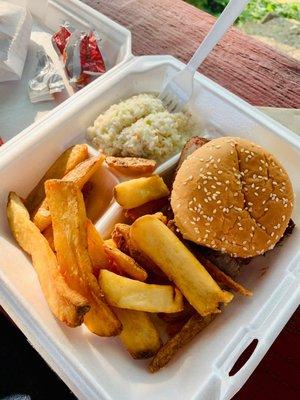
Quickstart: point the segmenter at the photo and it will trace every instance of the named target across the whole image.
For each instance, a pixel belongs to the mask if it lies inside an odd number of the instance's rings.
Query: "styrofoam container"
[[[71,144],[84,142],[86,129],[100,113],[110,105],[134,94],[151,91],[158,91],[162,88],[165,77],[174,73],[184,65],[172,57],[137,57],[88,87],[74,99],[70,100],[51,112],[45,119],[31,126],[29,130],[15,138],[14,145],[2,150],[0,160],[0,179],[1,183],[0,204],[1,209],[0,228],[0,302],[34,347],[80,399],[130,400],[177,399],[189,399],[210,400],[229,399],[239,390],[258,364],[299,303],[300,243],[300,233],[298,227],[284,244],[244,268],[238,280],[254,292],[253,298],[245,298],[237,295],[224,312],[174,358],[167,367],[155,374],[150,374],[146,368],[148,361],[132,360],[117,338],[101,338],[89,332],[84,326],[74,329],[69,328],[56,320],[49,311],[30,260],[17,246],[10,233],[5,216],[5,210],[8,192],[12,190],[25,197],[54,159]],[[225,135],[238,136],[252,140],[268,149],[282,162],[290,175],[297,196],[300,191],[299,168],[300,144],[297,136],[205,77],[197,73],[195,79],[195,91],[189,108],[201,125],[213,136]],[[119,206],[113,203],[97,223],[97,228],[106,236],[115,222],[121,218]],[[243,367],[233,376],[229,376],[229,372],[240,354],[256,338],[258,343],[252,355]],[[174,168],[178,155],[159,166],[157,171],[163,175]],[[293,218],[298,226],[300,222],[299,201],[296,201]]]
[[[74,94],[74,90],[68,83],[68,78],[61,62],[51,43],[51,37],[59,28],[61,24],[67,21],[76,29],[83,30],[95,29],[101,40],[101,49],[107,70],[114,69],[117,65],[121,65],[132,57],[131,46],[131,35],[130,31],[78,0],[9,0],[15,4],[28,7],[33,17],[33,23],[28,51],[21,80],[0,83],[0,137],[9,145],[8,141],[32,123],[42,117],[59,104]],[[64,79],[66,89],[61,94],[57,95],[55,100],[31,104],[28,95],[28,81],[35,76],[36,72],[37,59],[36,54],[41,47],[51,58],[55,66]]]

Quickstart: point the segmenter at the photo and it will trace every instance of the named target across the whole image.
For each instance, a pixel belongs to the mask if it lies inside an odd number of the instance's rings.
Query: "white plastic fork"
[[[231,0],[223,11],[188,63],[184,69],[176,74],[168,81],[163,90],[159,95],[159,97],[169,112],[178,112],[183,109],[183,108],[191,98],[193,91],[194,74],[213,48],[219,41],[241,13],[249,1],[250,0]]]

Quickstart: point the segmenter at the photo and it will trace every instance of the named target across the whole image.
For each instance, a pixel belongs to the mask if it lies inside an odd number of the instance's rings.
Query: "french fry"
[[[150,177],[145,177],[134,179],[127,181],[121,183],[115,186],[114,195],[116,200],[123,208],[128,209],[134,208],[153,200],[168,196],[169,194],[169,190],[161,177],[157,175],[154,175]]]
[[[130,249],[129,244],[130,236],[129,238],[130,227],[129,225],[122,223],[117,223],[114,227],[114,228],[111,235],[114,242],[119,249],[124,253],[128,255],[130,255]]]
[[[48,180],[45,184],[45,189],[51,215],[54,237],[54,243],[57,255],[58,263],[62,274],[71,288],[77,291],[87,298],[91,307],[90,311],[85,316],[84,321],[90,331],[100,336],[112,336],[121,333],[122,326],[120,322],[108,306],[103,300],[103,295],[95,277],[92,272],[92,267],[87,248],[87,241],[86,216],[84,203],[82,194],[75,182],[56,180]]]
[[[214,319],[214,315],[209,315],[203,318],[198,314],[196,314],[191,317],[178,333],[166,342],[157,353],[150,363],[148,368],[152,373],[156,372],[163,367],[173,358],[180,348],[184,346],[188,343],[208,325]]]
[[[126,219],[127,219],[131,222],[133,222],[138,218],[144,215],[151,214],[152,214],[159,211],[168,204],[168,198],[167,196],[159,199],[153,200],[142,205],[138,207],[125,210],[124,214]]]
[[[88,158],[88,148],[86,144],[80,144],[71,147],[62,153],[59,157],[50,167],[27,197],[25,201],[25,205],[30,214],[32,216],[45,198],[45,193],[44,184],[46,180],[55,178],[59,179],[63,177],[80,163]]]
[[[90,308],[87,298],[70,288],[61,274],[58,266],[56,258],[47,241],[30,219],[29,214],[21,200],[15,193],[11,192],[9,195],[7,207],[7,214],[10,227],[14,237],[22,249],[30,255],[44,295],[51,311],[60,321],[65,322],[68,326],[73,327],[80,325],[83,321],[84,315]]]
[[[159,334],[156,329],[149,316],[146,312],[114,308],[113,310],[120,320],[123,326],[123,329],[120,335],[120,338],[124,346],[134,359],[140,359],[149,358],[155,355],[161,346],[162,344]]]
[[[87,226],[87,239],[88,253],[90,257],[92,265],[94,276],[98,277],[100,268],[108,268],[109,264],[109,260],[104,248],[104,243],[102,237],[96,229],[93,223],[89,220],[88,218],[86,222]]]
[[[234,296],[229,292],[223,291],[217,284],[202,265],[167,226],[158,219],[151,215],[147,215],[136,220],[130,228],[130,240],[136,248],[148,257],[173,281],[193,307],[203,316],[220,312],[218,308],[220,302],[229,303]]]
[[[104,244],[104,249],[107,256],[112,262],[116,264],[121,271],[131,278],[141,281],[145,281],[148,276],[146,271],[141,267],[139,265],[134,259],[124,253],[114,246],[109,245],[106,241]]]
[[[231,289],[240,294],[248,297],[253,295],[253,293],[249,290],[240,284],[235,281],[229,276],[227,275],[222,271],[214,264],[209,260],[197,252],[197,254],[195,254],[196,258],[202,263],[210,275],[220,284],[224,284],[227,288]]]
[[[73,182],[81,189],[83,186],[90,178],[101,165],[104,160],[104,155],[99,156],[90,158],[84,161],[79,164],[72,170],[61,179],[64,181],[69,181]],[[42,231],[51,223],[51,216],[49,210],[47,199],[45,198],[40,206],[36,212],[32,217],[33,222],[35,223],[38,228]]]
[[[107,270],[101,270],[99,276],[99,283],[104,293],[106,301],[111,305],[116,307],[140,311],[155,312],[163,312],[170,313],[179,311],[183,309],[183,299],[182,295],[177,288],[169,285],[162,285],[148,284],[121,276]]]
[[[117,157],[107,156],[105,161],[109,167],[121,174],[129,176],[143,175],[147,175],[152,174],[155,169],[156,165],[156,161],[143,158],[127,157]]]
[[[117,246],[113,239],[109,238],[111,239],[108,239],[104,240],[104,244],[108,245],[108,246],[117,248]]]

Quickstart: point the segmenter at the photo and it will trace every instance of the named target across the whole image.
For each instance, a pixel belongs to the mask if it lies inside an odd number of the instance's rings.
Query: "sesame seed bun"
[[[264,253],[268,250],[272,249],[282,236],[288,224],[292,212],[294,197],[292,186],[287,173],[273,155],[259,146],[246,140],[234,137],[224,137],[212,140],[197,150],[184,161],[177,174],[175,179],[171,196],[171,204],[174,214],[175,222],[184,238],[205,246],[227,253],[235,257],[250,257]]]

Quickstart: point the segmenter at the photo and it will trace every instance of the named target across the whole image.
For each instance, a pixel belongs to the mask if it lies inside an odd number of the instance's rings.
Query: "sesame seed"
[[[242,231],[243,229],[243,227],[239,227],[239,230]]]
[[[247,247],[243,247],[243,250],[247,251],[248,250]]]
[[[258,193],[256,192],[253,194],[258,197]]]
[[[264,210],[264,212],[268,211],[269,209],[267,206]]]

